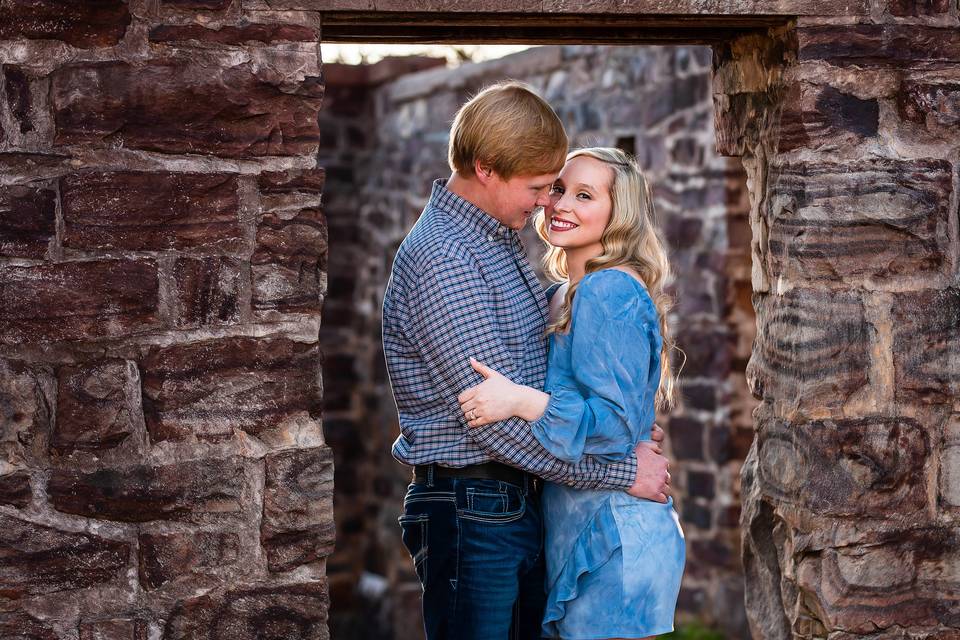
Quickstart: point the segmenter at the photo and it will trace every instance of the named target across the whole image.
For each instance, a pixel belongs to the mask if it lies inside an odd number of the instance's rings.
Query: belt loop
[[[432,463],[427,466],[427,486],[432,488],[434,485],[434,477],[436,465]]]

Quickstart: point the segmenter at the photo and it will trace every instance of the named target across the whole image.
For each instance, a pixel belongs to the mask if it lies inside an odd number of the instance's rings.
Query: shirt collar
[[[434,181],[429,203],[432,207],[445,214],[459,226],[467,231],[481,236],[488,240],[501,237],[512,237],[511,229],[503,225],[495,218],[475,205],[447,189],[445,179],[441,178]]]

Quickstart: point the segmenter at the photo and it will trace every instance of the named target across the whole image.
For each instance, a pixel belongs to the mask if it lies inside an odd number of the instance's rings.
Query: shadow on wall
[[[688,541],[688,565],[680,601],[681,619],[699,619],[723,629],[730,638],[749,637],[743,610],[743,582],[739,556],[739,469],[752,440],[751,413],[754,403],[746,387],[744,372],[754,334],[745,176],[738,160],[718,157],[714,150],[710,49],[703,47],[649,47],[553,46],[535,48],[497,60],[448,70],[429,58],[389,58],[370,66],[325,65],[326,95],[319,126],[323,139],[318,163],[327,169],[324,207],[330,233],[329,290],[323,317],[325,434],[336,456],[335,507],[338,546],[328,565],[332,601],[331,632],[336,640],[418,638],[420,587],[400,541],[397,520],[410,471],[393,460],[388,452],[398,430],[380,345],[380,306],[393,255],[427,200],[432,179],[449,175],[446,153],[448,127],[458,106],[486,84],[509,78],[529,82],[552,104],[564,122],[574,146],[618,146],[637,155],[655,188],[655,197],[676,274],[674,331],[688,358],[681,375],[684,405],[670,416],[660,416],[676,466],[676,500]],[[533,263],[539,265],[541,243],[529,228],[524,239]]]

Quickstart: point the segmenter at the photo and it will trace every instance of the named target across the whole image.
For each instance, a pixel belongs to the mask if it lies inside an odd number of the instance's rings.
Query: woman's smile
[[[562,232],[576,229],[579,225],[573,223],[558,216],[551,217],[550,230],[558,232]]]

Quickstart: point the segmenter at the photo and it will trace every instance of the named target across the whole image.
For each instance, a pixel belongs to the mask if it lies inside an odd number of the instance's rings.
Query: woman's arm
[[[637,298],[636,289],[620,274],[598,272],[583,279],[574,302],[572,332],[561,339],[569,340],[571,359],[568,372],[553,379],[545,408],[541,403],[535,408],[543,413],[539,418],[528,420],[532,433],[552,454],[565,461],[576,462],[586,455],[609,461],[620,459],[629,452],[636,438],[640,417],[650,413],[653,389],[648,384],[648,373],[655,364],[657,351],[652,350],[650,331],[656,329],[656,312],[650,299]],[[499,386],[497,391],[508,401],[510,410],[520,410],[531,398]],[[485,394],[478,394],[474,401],[485,399]]]
[[[542,416],[549,400],[549,395],[531,387],[517,384],[471,357],[470,362],[473,368],[484,377],[484,382],[469,389],[458,396],[461,408],[471,427],[477,427],[507,419],[512,416],[516,416],[528,422],[534,421]]]

